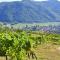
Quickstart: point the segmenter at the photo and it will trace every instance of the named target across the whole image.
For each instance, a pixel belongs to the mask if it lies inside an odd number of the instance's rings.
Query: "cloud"
[[[49,1],[47,0],[33,0],[36,1]]]
[[[23,1],[21,0],[0,0],[0,2],[6,2],[17,1]],[[30,0],[33,1],[48,1],[46,0]]]
[[[0,0],[0,2],[6,2],[17,1],[22,1],[20,0]]]
[[[60,1],[60,0],[57,0],[59,1]]]

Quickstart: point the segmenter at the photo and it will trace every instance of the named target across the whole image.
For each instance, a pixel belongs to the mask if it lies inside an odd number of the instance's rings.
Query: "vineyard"
[[[28,59],[32,60],[36,59],[34,60],[41,60],[39,59],[38,58],[38,57],[35,51],[39,45],[40,46],[46,44],[59,45],[60,45],[60,34],[53,33],[49,33],[41,31],[26,31],[15,29],[11,28],[13,29],[5,28],[0,28],[1,29],[0,32],[0,56],[6,56],[6,58],[9,57],[9,60],[30,60]],[[39,48],[40,50],[40,47]]]

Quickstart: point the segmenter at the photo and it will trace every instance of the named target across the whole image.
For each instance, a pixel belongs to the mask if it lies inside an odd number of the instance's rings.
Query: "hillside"
[[[48,1],[44,2],[46,1],[42,2],[38,2],[28,1],[22,1],[18,2],[20,1],[16,1],[14,2],[4,2],[0,3],[0,20],[1,22],[12,23],[19,23],[17,22],[22,23],[30,23],[37,22],[35,23],[40,22],[40,23],[43,22],[60,22],[60,2],[56,1]]]

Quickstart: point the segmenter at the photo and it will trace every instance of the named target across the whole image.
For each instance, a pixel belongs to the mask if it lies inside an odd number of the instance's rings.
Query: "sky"
[[[6,2],[17,1],[22,1],[20,0],[0,0],[0,2]]]
[[[22,1],[20,0],[0,0],[0,2],[6,2],[17,1]],[[37,1],[48,1],[46,0],[34,0]],[[60,1],[60,0],[57,0],[59,1]]]
[[[46,0],[34,0],[37,1],[48,1]]]

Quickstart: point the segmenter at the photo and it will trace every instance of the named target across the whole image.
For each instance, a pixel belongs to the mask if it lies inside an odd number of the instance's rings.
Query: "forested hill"
[[[19,23],[17,22],[24,23],[22,22],[27,23],[38,22],[42,23],[40,22],[60,22],[60,2],[52,0],[53,1],[36,2],[32,1],[22,1],[18,2],[20,1],[10,2],[4,2],[0,3],[0,22],[14,23]]]

